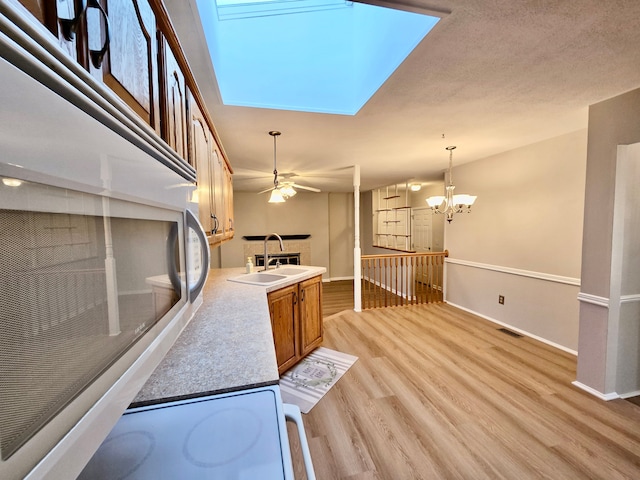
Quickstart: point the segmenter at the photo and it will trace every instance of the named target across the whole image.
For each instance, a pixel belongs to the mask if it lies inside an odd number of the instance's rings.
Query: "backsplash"
[[[311,240],[283,240],[284,249],[284,253],[300,253],[300,261],[301,265],[311,265]],[[256,254],[264,254],[264,244],[261,240],[255,242],[245,242],[243,246],[244,260],[248,257],[254,258]],[[281,253],[279,246],[279,242],[275,239],[268,240],[267,249],[268,253]]]

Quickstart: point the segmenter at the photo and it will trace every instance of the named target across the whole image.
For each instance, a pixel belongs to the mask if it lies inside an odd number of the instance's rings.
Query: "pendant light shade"
[[[270,197],[268,201],[268,203],[281,203],[285,202],[285,199],[282,193],[278,187],[275,187],[272,191]]]
[[[446,218],[449,223],[453,220],[454,213],[469,213],[471,208],[477,197],[469,194],[453,194],[455,187],[452,180],[452,156],[455,146],[445,147],[449,152],[448,184],[445,188],[445,196],[433,196],[426,199],[427,203],[434,213],[439,214],[445,214]]]

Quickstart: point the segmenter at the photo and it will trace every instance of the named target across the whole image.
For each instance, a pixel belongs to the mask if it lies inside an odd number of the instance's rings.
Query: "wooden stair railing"
[[[425,253],[407,253],[383,255],[365,255],[361,256],[362,280],[362,308],[366,309],[443,302],[443,279],[445,258],[448,257],[448,251]]]

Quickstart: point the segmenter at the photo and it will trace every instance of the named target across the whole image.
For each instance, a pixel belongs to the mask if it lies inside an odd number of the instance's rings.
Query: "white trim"
[[[622,304],[629,303],[640,302],[640,294],[634,294],[630,295],[622,295],[620,298],[620,303]]]
[[[636,390],[638,391],[623,393],[625,394],[619,394],[619,398],[624,399],[626,399],[638,396],[640,395],[640,390]]]
[[[575,356],[577,356],[578,352],[544,338],[531,333],[495,319],[462,306],[447,301],[446,303],[450,305],[477,316],[496,324],[506,327],[515,332],[541,342]]]
[[[609,298],[594,295],[580,292],[577,297],[578,300],[582,302],[600,306],[607,308],[609,308],[609,302],[610,302]]]
[[[593,388],[581,383],[576,380],[571,384],[595,396],[604,401],[608,401],[617,399],[622,397],[615,392],[604,394]]]
[[[332,277],[328,279],[323,279],[323,283],[329,283],[335,281],[354,280],[354,277],[352,276],[346,276],[342,277]]]
[[[561,276],[557,275],[520,269],[481,263],[458,259],[447,257],[449,258],[445,258],[445,263],[449,263],[487,270],[537,279],[541,280],[570,285],[579,286],[581,281],[579,278]]]

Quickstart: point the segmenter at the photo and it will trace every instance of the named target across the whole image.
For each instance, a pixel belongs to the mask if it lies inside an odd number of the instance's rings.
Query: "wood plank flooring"
[[[335,314],[326,319],[324,346],[358,356],[358,360],[308,415],[303,416],[318,479],[394,479],[510,479],[640,479],[640,407],[624,400],[604,402],[572,386],[577,358],[527,337],[515,338],[498,331],[496,325],[445,304],[433,304]],[[289,427],[297,478],[304,478],[294,429]]]
[[[345,310],[353,310],[354,306],[353,296],[354,294],[353,280],[338,280],[340,281],[323,282],[323,316],[325,318]]]

